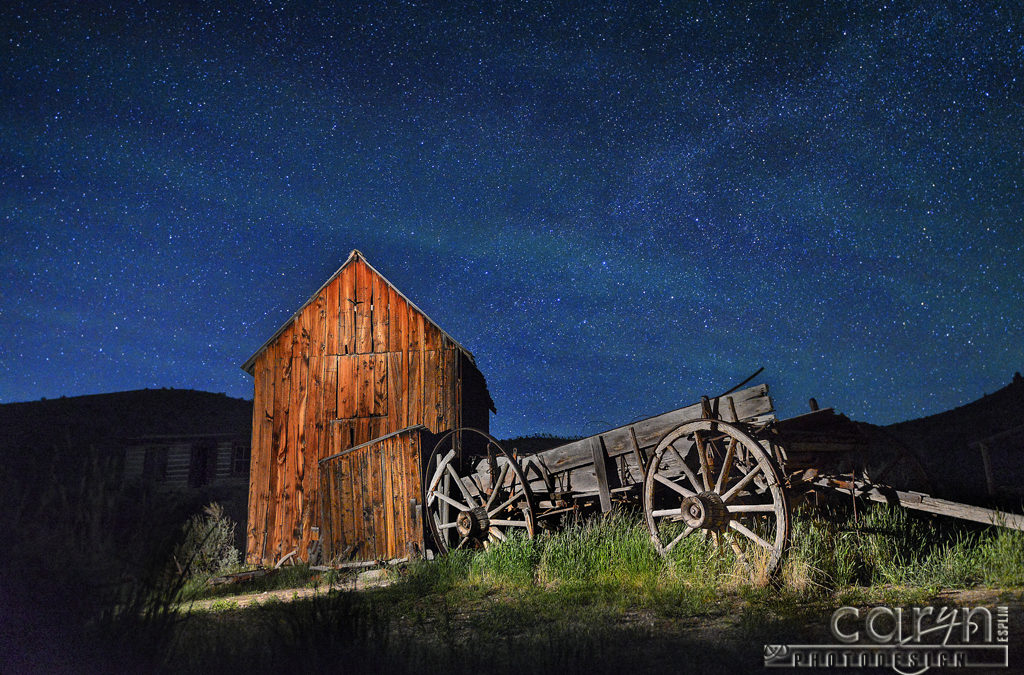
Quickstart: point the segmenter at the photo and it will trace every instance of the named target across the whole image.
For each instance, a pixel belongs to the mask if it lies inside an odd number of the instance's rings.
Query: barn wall
[[[357,256],[299,313],[291,323],[256,359],[253,369],[255,383],[247,561],[270,565],[295,548],[300,558],[307,559],[309,544],[317,538],[312,531],[320,521],[318,460],[407,427],[422,425],[435,433],[461,425],[464,406],[461,381],[466,358],[459,348]],[[487,408],[475,414],[477,424],[486,428]]]

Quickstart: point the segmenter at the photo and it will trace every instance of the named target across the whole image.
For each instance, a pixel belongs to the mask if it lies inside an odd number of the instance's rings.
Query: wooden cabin
[[[366,457],[346,468],[349,495],[354,485],[360,494],[359,507],[341,503],[335,511],[358,509],[372,531],[374,512],[387,516],[367,546],[365,533],[333,531],[351,544],[346,555],[368,559],[382,557],[389,551],[412,550],[422,545],[423,535],[417,509],[421,498],[420,469],[430,450],[383,455],[373,440],[421,426],[433,434],[466,425],[487,430],[493,403],[471,353],[461,346],[366,261],[361,252],[353,251],[345,262],[242,367],[255,378],[247,539],[247,562],[271,565],[293,552],[304,561],[319,545],[321,506],[319,462],[327,457],[343,457],[352,449],[373,448],[378,469],[367,468]],[[343,498],[340,492],[323,496],[328,503]],[[390,488],[382,491],[380,476],[387,475]],[[403,527],[395,527],[395,518],[403,519]],[[335,547],[329,551],[336,557],[342,553]]]
[[[250,438],[232,432],[185,435],[155,435],[130,438],[125,441],[124,458],[124,478],[129,479],[140,479],[150,483],[162,491],[179,491],[204,488],[210,486],[245,486],[250,474]]]

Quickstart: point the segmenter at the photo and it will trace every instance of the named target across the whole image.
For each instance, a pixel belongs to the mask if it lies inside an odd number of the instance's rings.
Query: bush
[[[173,556],[179,573],[189,576],[212,575],[227,572],[240,566],[240,553],[234,546],[235,524],[225,513],[223,507],[214,501],[205,507],[202,514],[194,514],[182,528],[183,534],[182,540],[175,549]]]

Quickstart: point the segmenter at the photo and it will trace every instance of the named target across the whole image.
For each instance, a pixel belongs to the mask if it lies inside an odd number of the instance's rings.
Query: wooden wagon
[[[665,555],[687,537],[701,536],[731,550],[754,577],[768,577],[778,568],[790,538],[790,502],[821,492],[866,498],[928,512],[1024,529],[1024,517],[934,498],[921,490],[927,483],[911,453],[877,430],[825,409],[783,420],[776,420],[766,384],[732,392],[534,454],[518,455],[485,432],[465,427],[434,437],[422,427],[410,428],[321,461],[324,524],[322,539],[327,558],[350,555],[362,546],[364,560],[375,539],[395,541],[395,528],[402,528],[409,552],[485,547],[517,533],[532,537],[541,527],[554,527],[564,515],[589,511],[607,512],[617,504],[640,505],[655,548]],[[365,476],[367,466],[380,466],[375,484],[366,489],[345,476]],[[418,463],[423,491],[391,476],[408,476]],[[388,496],[378,505],[358,501],[379,491]],[[379,552],[380,560],[402,553],[398,549]],[[362,453],[361,470],[352,471],[352,461]]]

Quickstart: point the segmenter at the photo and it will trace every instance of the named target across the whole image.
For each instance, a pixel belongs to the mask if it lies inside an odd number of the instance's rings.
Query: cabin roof
[[[274,343],[287,328],[295,321],[305,308],[313,302],[325,288],[337,278],[347,266],[357,259],[361,260],[392,289],[401,297],[428,322],[436,328],[448,339],[475,365],[475,360],[471,352],[455,340],[382,274],[368,262],[364,254],[354,249],[340,268],[325,281],[291,316],[259,349],[242,364],[241,368],[251,375],[254,371],[255,361],[270,345]]]

